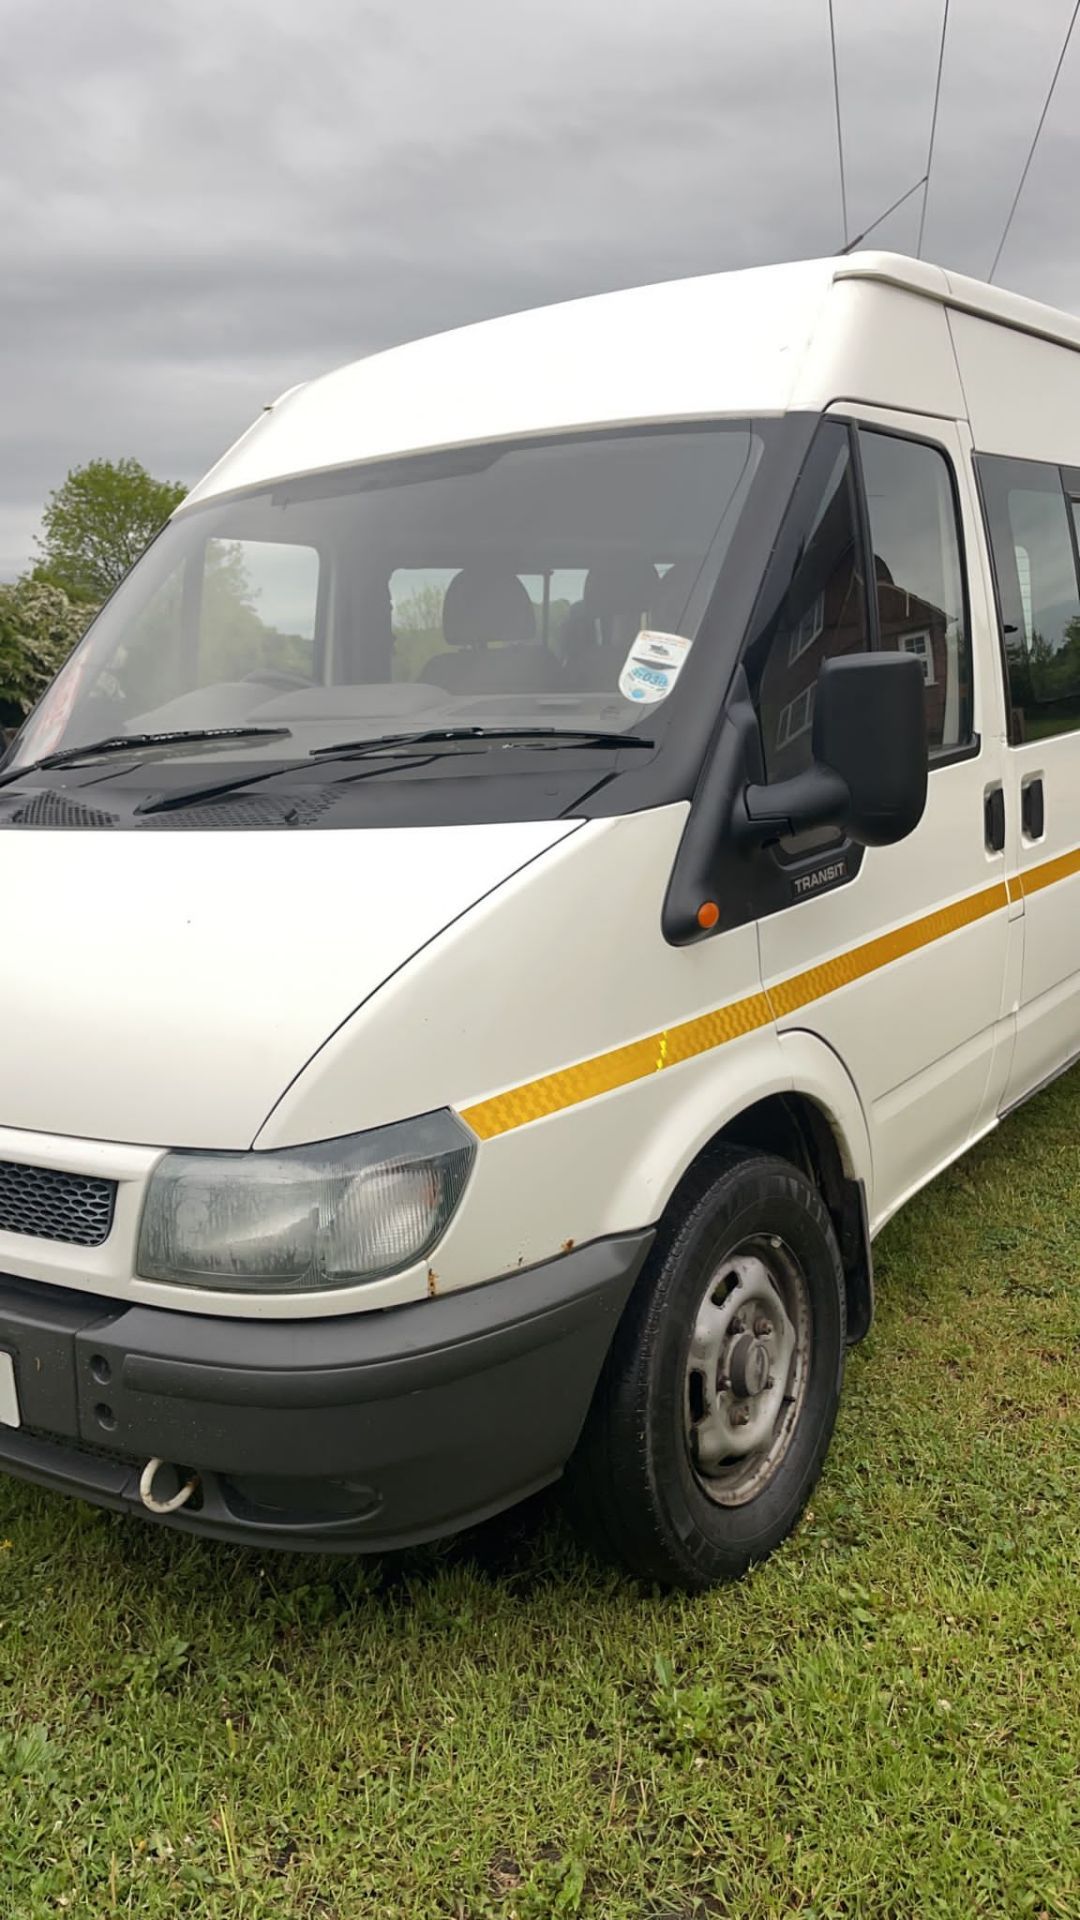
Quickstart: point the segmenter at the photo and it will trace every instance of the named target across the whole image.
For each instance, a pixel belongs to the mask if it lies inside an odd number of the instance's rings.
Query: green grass
[[[297,1920],[586,1916],[614,1920],[968,1916],[1080,1917],[1080,1598],[1076,1525],[1080,1516],[1080,1221],[1077,1216],[1080,1079],[1075,1074],[1032,1104],[896,1220],[878,1244],[879,1321],[853,1358],[837,1438],[811,1513],[780,1555],[738,1587],[695,1599],[652,1594],[582,1562],[551,1504],[454,1545],[375,1563],[260,1559],[187,1541],[0,1481],[0,1920],[295,1916]]]

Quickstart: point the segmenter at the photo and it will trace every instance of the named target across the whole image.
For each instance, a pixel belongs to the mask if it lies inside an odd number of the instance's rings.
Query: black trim
[[[760,724],[745,664],[751,648],[775,627],[802,547],[801,493],[824,483],[841,442],[850,447],[852,428],[846,420],[826,417],[815,420],[784,502],[766,564],[758,574],[741,629],[741,642],[723,702],[721,726],[716,730],[694,791],[690,813],[676,857],[662,913],[662,929],[669,944],[683,945],[709,938],[791,906],[790,883],[825,857],[846,859],[852,880],[860,869],[864,849],[845,837],[782,861],[773,851],[736,838],[730,829],[736,802],[745,785],[765,780],[765,760]],[[698,906],[710,899],[720,904],[720,918],[712,930],[701,932],[696,920]]]
[[[1080,504],[1080,470],[1070,468],[1060,467],[1059,472],[1068,510],[1067,515],[1073,545],[1074,567],[1080,592],[1080,528],[1076,509]]]
[[[985,456],[973,451],[972,460],[985,545],[990,567],[998,650],[998,661],[1006,720],[1006,739],[1009,746],[1021,744],[1016,738],[1016,712],[1013,705],[1010,677],[1005,642],[1005,625],[994,529],[986,488],[987,472],[985,462],[996,456]]]
[[[941,769],[978,758],[981,752],[982,742],[981,734],[976,731],[968,742],[954,749],[930,755],[928,770],[930,776]]]
[[[396,1308],[300,1321],[215,1317],[137,1306],[0,1276],[0,1350],[13,1354],[23,1428],[0,1428],[0,1470],[148,1518],[137,1483],[151,1457],[200,1475],[199,1503],[158,1522],[224,1539],[321,1550],[379,1550],[457,1531],[558,1477],[576,1441],[619,1316],[654,1237],[651,1230],[592,1243],[528,1270],[467,1290]]]
[[[937,453],[945,462],[953,504],[953,520],[957,541],[963,603],[964,631],[969,682],[968,738],[953,748],[930,749],[930,771],[940,764],[951,764],[955,759],[975,757],[981,738],[974,728],[975,653],[972,626],[967,547],[958,478],[951,453],[940,441],[929,436],[864,421],[852,415],[857,441],[861,433],[872,433],[889,438],[908,441]],[[860,449],[858,460],[859,486],[864,505],[866,553],[872,554],[872,538]],[[877,583],[875,577],[872,596],[873,646],[880,651],[879,613],[877,603]]]
[[[1073,507],[1073,477],[1080,487],[1080,470],[1064,467],[1051,461],[1028,460],[1009,455],[989,454],[975,451],[972,457],[985,541],[990,564],[998,640],[999,669],[1003,683],[1008,747],[1017,748],[1080,731],[1080,716],[1074,713],[1069,723],[1054,728],[1052,732],[1040,732],[1031,742],[1024,738],[1024,708],[1016,705],[1005,639],[1006,626],[1002,586],[999,564],[997,531],[1008,532],[1011,544],[1011,529],[998,527],[998,516],[989,496],[989,484],[997,482],[999,469],[1006,466],[1027,469],[1030,474],[1057,475],[1072,547],[1078,607],[1080,603],[1080,530]],[[1059,703],[1041,702],[1043,712],[1048,714],[1054,705],[1076,704],[1075,694]]]
[[[944,462],[953,508],[953,525],[961,582],[964,641],[968,682],[966,721],[969,736],[952,748],[930,748],[928,773],[980,756],[982,736],[973,728],[975,668],[967,546],[958,478],[949,448],[933,436],[866,421],[855,412],[824,415],[822,424],[833,420],[846,431],[854,495],[857,560],[863,583],[869,651],[882,651],[876,573],[873,567],[873,538],[862,456],[862,434],[873,434],[882,438],[905,441],[936,454]],[[761,915],[800,902],[796,890],[800,879],[811,878],[822,865],[844,864],[844,876],[832,884],[837,887],[849,885],[859,873],[866,849],[845,836],[793,859],[774,847],[767,856],[783,873],[789,897],[761,907]],[[801,898],[813,897],[809,889]]]
[[[857,556],[861,569],[866,610],[869,651],[880,651],[880,612],[878,604],[876,571],[872,573],[871,568],[874,555],[868,502],[863,465],[859,422],[854,418],[848,418],[849,458],[854,479]]]
[[[986,792],[984,798],[984,841],[987,851],[995,854],[1004,852],[1006,841],[1006,813],[1004,788],[1000,782],[995,782]]]
[[[875,1308],[875,1291],[872,1242],[866,1188],[862,1180],[845,1178],[842,1183],[843,1201],[840,1218],[840,1246],[846,1284],[846,1342],[849,1347],[860,1343],[868,1334],[873,1323]]]
[[[1045,837],[1045,792],[1043,775],[1037,774],[1022,778],[1020,791],[1021,803],[1021,822],[1022,834],[1029,843],[1036,843]]]
[[[877,621],[876,588],[872,593],[869,566],[871,553],[869,523],[856,422],[843,416],[824,415],[822,426],[826,429],[831,422],[843,429],[847,440],[848,464],[845,479],[850,501],[854,542],[856,574],[861,580],[868,653],[877,650]],[[770,845],[763,856],[793,882],[813,871],[820,860],[827,857],[844,861],[847,870],[843,885],[849,884],[858,874],[866,849],[843,831],[837,831],[831,839],[807,849],[791,849],[779,841]]]

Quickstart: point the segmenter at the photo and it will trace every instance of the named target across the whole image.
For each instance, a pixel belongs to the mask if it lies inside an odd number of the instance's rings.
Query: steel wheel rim
[[[685,1443],[694,1480],[709,1499],[722,1507],[740,1507],[759,1495],[774,1476],[790,1446],[805,1399],[811,1350],[812,1320],[806,1275],[790,1248],[776,1236],[749,1237],[718,1264],[702,1294],[692,1326],[686,1360],[683,1402]]]

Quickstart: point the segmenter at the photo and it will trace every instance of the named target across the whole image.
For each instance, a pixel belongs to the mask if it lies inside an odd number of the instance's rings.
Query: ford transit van
[[[0,1007],[0,1468],[41,1485],[218,1539],[322,1550],[380,1550],[465,1528],[563,1475],[596,1545],[641,1577],[694,1588],[737,1575],[793,1527],[823,1466],[849,1346],[871,1323],[873,1235],[900,1205],[1080,1051],[1080,321],[922,263],[869,253],[643,288],[498,320],[388,351],[292,391],[266,412],[189,496],[90,628],[0,765]]]

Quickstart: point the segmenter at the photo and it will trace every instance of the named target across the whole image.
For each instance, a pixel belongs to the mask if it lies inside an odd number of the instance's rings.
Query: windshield
[[[182,511],[153,545],[100,616],[28,722],[9,765],[127,734],[202,732],[202,756],[224,750],[206,731],[251,729],[245,759],[305,757],[334,746],[420,730],[533,728],[648,733],[679,683],[760,459],[763,432],[745,420],[712,426],[614,433],[415,457],[291,480]]]

